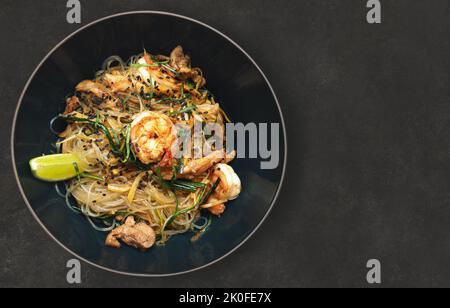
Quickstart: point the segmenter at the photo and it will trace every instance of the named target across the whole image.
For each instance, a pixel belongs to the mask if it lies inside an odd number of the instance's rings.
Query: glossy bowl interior
[[[233,42],[212,28],[185,17],[159,12],[133,12],[108,17],[93,23],[79,30],[59,44],[41,63],[27,84],[18,107],[12,136],[13,158],[18,181],[25,199],[32,212],[47,232],[59,243],[79,258],[106,269],[127,274],[153,276],[169,275],[186,272],[208,265],[232,252],[253,233],[266,216],[273,204],[283,177],[285,158],[284,128],[278,104],[269,84],[255,63]],[[243,191],[239,198],[231,203],[223,217],[214,220],[208,232],[196,242],[190,242],[191,233],[172,238],[165,246],[153,248],[145,253],[125,246],[118,250],[105,247],[104,242],[106,234],[95,231],[84,217],[75,214],[66,207],[64,201],[56,192],[53,184],[42,182],[34,178],[30,172],[28,162],[31,158],[50,152],[52,143],[56,138],[49,129],[49,121],[64,109],[64,97],[73,91],[79,81],[92,78],[105,59],[112,55],[118,55],[125,59],[145,49],[153,53],[168,54],[177,45],[182,45],[193,60],[193,65],[202,68],[207,79],[207,86],[216,96],[234,122],[280,123],[280,162],[278,168],[271,170],[260,170],[260,159],[238,159],[232,163],[243,184]]]

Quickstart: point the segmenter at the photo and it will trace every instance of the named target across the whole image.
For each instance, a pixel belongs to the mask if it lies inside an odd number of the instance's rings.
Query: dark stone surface
[[[158,279],[125,277],[82,264],[82,286],[209,287],[300,287],[365,286],[365,262],[375,257],[382,261],[383,286],[450,286],[450,202],[449,185],[450,143],[449,39],[449,1],[383,1],[383,24],[369,26],[365,20],[365,1],[354,0],[334,1],[269,1],[261,0],[233,1],[173,1],[101,0],[82,2],[83,24],[113,13],[142,9],[172,11],[203,21],[227,34],[245,49],[263,69],[277,92],[287,122],[289,153],[287,177],[280,197],[271,215],[255,236],[231,256],[211,267],[188,275]],[[21,1],[3,0],[0,15],[1,55],[0,94],[2,107],[0,136],[4,143],[0,150],[0,196],[0,286],[67,286],[65,263],[71,256],[48,237],[30,214],[20,195],[12,173],[9,144],[12,117],[19,95],[33,69],[51,48],[79,26],[65,23],[65,1]]]

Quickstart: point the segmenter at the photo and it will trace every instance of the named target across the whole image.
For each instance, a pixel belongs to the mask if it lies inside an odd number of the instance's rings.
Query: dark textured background
[[[217,264],[195,273],[169,278],[133,278],[110,273],[82,263],[82,286],[196,287],[367,287],[365,265],[368,259],[377,258],[382,262],[383,286],[450,286],[450,164],[449,17],[449,1],[383,0],[383,24],[369,26],[365,20],[365,0],[310,0],[306,1],[238,0],[217,1],[207,0],[155,0],[151,1],[85,0],[82,4],[83,24],[113,13],[142,9],[170,11],[200,20],[224,32],[244,48],[263,69],[278,95],[287,122],[289,153],[287,176],[279,199],[272,213],[255,236],[236,252]],[[0,136],[4,146],[0,148],[0,229],[0,286],[67,286],[65,264],[72,256],[51,240],[33,218],[21,197],[12,172],[9,143],[12,118],[19,96],[30,74],[50,49],[79,26],[66,24],[65,0],[28,1],[2,0],[0,11],[0,104]]]

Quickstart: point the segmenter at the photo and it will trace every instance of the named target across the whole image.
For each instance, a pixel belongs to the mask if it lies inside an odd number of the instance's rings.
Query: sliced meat
[[[142,250],[146,250],[153,246],[155,242],[155,233],[153,229],[147,224],[142,222],[136,224],[133,216],[129,216],[126,220],[124,224],[116,228],[109,233],[106,239],[106,245],[110,247],[116,248],[120,248],[121,246],[119,239],[123,242],[128,245]]]
[[[174,68],[179,72],[183,74],[183,73],[187,73],[191,71],[190,62],[190,58],[189,56],[184,54],[183,48],[181,46],[177,46],[171,53],[170,58],[170,65]]]
[[[80,103],[78,98],[75,96],[71,96],[73,97],[68,98],[66,102],[66,107],[64,113],[66,115],[72,113],[78,107]]]
[[[105,73],[104,78],[104,82],[105,80],[108,84],[108,85],[113,92],[124,92],[132,88],[132,85],[129,81],[127,77],[122,75]]]
[[[181,173],[178,174],[178,178],[183,179],[192,179],[203,174],[213,167],[217,164],[223,161],[227,163],[231,162],[236,156],[236,152],[234,151],[227,153],[223,150],[217,150],[212,152],[208,155],[202,158],[190,160],[182,169]],[[171,180],[173,177],[173,168],[165,167],[160,168],[162,178],[165,180]],[[153,170],[156,171],[156,168]]]
[[[106,95],[106,89],[104,85],[100,83],[89,80],[87,80],[80,82],[76,87],[76,91],[79,92],[92,93],[96,96],[100,98],[101,98]]]
[[[186,73],[186,76],[191,79],[192,79],[195,84],[198,84],[199,89],[200,88],[206,85],[206,80],[197,69],[192,69],[190,73]]]
[[[225,150],[217,150],[204,157],[199,159],[195,159],[189,162],[183,169],[181,173],[182,176],[197,175],[201,174],[205,172],[218,163],[224,159],[225,154]]]
[[[206,80],[201,74],[200,70],[195,68],[191,68],[190,57],[184,53],[182,46],[178,46],[171,52],[170,59],[170,65],[180,73],[184,77],[193,81],[201,87],[202,87],[206,84]]]

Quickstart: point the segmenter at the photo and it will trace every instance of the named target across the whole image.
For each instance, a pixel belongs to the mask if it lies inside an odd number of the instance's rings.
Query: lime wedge
[[[52,182],[62,181],[67,180],[73,178],[77,176],[77,171],[75,167],[75,163],[78,167],[79,172],[84,172],[84,165],[81,161],[76,155],[72,154],[55,154],[53,155],[49,155],[38,157],[33,159],[29,161],[30,167],[32,172],[35,177],[41,180]]]

